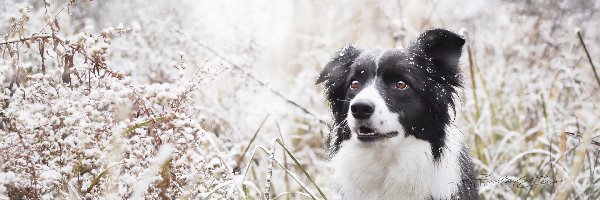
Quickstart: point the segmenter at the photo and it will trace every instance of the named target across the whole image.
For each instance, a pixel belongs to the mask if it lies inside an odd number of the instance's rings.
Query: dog
[[[459,35],[444,29],[430,29],[423,33],[406,48],[363,50],[354,45],[348,45],[334,55],[317,78],[316,84],[324,83],[325,94],[334,118],[332,131],[327,138],[325,147],[333,170],[334,187],[344,199],[478,199],[478,185],[467,147],[464,143],[464,135],[452,124],[453,118],[450,111],[455,111],[454,96],[462,85],[462,78],[459,62],[465,40]]]

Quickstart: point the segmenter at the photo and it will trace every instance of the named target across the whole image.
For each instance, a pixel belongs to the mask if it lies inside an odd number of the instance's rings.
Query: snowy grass
[[[600,85],[595,66],[600,55],[599,2],[586,0],[565,2],[543,1],[521,2],[490,0],[465,3],[460,1],[352,1],[336,2],[306,1],[179,1],[68,1],[0,1],[0,168],[0,199],[98,198],[103,199],[134,198],[213,199],[336,199],[335,189],[328,185],[330,173],[322,149],[330,117],[319,86],[314,85],[316,75],[334,52],[349,42],[365,48],[405,46],[417,34],[430,27],[443,27],[462,33],[468,40],[462,59],[465,86],[459,94],[455,124],[467,135],[472,157],[482,180],[480,191],[482,199],[600,199],[600,110],[598,106]]]

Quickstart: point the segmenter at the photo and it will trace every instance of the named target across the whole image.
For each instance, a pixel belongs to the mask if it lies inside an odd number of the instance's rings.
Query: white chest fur
[[[462,134],[456,129],[448,128],[446,138],[446,146],[438,163],[434,163],[430,145],[428,142],[411,137],[405,137],[399,136],[378,142],[370,143],[359,142],[354,136],[349,140],[344,142],[341,148],[333,158],[331,162],[334,172],[332,178],[344,199],[376,199],[380,200],[387,199],[426,199],[430,197],[445,199],[457,191],[457,186],[461,177],[459,157],[462,146]]]

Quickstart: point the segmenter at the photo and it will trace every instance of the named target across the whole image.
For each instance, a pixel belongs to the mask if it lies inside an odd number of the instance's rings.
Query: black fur
[[[461,181],[458,193],[452,198],[457,199],[479,199],[478,190],[479,183],[476,177],[475,170],[474,170],[468,150],[465,147],[461,153],[460,160],[461,158]]]

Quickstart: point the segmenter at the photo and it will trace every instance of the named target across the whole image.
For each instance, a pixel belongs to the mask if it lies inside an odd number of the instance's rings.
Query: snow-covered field
[[[461,33],[468,39],[462,59],[465,87],[461,89],[455,123],[468,137],[472,157],[481,179],[480,195],[486,199],[599,199],[600,194],[600,80],[596,79],[583,44],[596,67],[600,67],[600,2],[595,0],[543,1],[484,0],[480,1],[401,0],[397,1],[283,1],[109,0],[0,0],[0,199],[79,199],[160,198],[183,199],[336,199],[335,191],[329,184],[329,173],[322,146],[329,129],[330,115],[320,87],[315,84],[316,76],[333,53],[350,42],[365,48],[406,46],[418,33],[433,27],[442,27]]]

